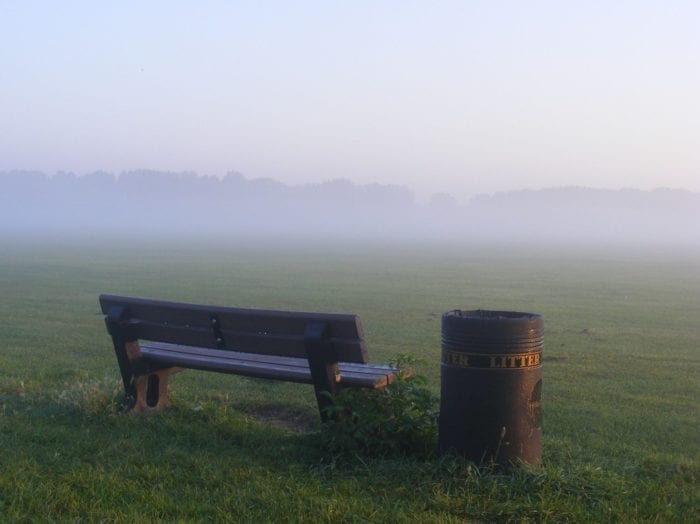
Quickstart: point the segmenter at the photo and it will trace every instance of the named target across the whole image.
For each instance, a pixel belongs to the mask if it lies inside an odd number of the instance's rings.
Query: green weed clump
[[[402,457],[411,456],[427,458],[434,454],[437,443],[438,398],[425,385],[425,379],[421,376],[412,376],[400,371],[397,380],[380,390],[343,390],[334,396],[329,396],[331,404],[325,411],[330,421],[322,425],[321,434],[324,450],[333,457],[345,459],[364,456],[379,457]],[[416,360],[403,354],[394,364],[401,369],[405,369]]]
[[[118,379],[105,378],[101,380],[93,378],[86,378],[81,380],[77,379],[67,384],[65,388],[58,393],[57,400],[60,405],[78,410],[89,416],[98,415],[106,413],[114,414],[120,411],[123,401],[123,394]]]

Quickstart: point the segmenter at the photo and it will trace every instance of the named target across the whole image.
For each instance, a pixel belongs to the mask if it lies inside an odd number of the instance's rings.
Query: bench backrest
[[[109,295],[100,295],[101,311],[107,316],[113,308],[121,308],[120,319],[129,323],[135,338],[146,340],[252,353],[283,356],[306,357],[304,342],[304,333],[307,326],[313,323],[326,323],[328,336],[339,361],[361,363],[368,362],[363,332],[359,317],[351,314],[312,313],[235,308],[191,304]]]

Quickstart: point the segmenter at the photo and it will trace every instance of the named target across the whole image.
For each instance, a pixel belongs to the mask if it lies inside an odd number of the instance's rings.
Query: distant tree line
[[[476,197],[461,205],[452,195],[437,193],[424,205],[417,203],[412,192],[403,186],[374,184],[360,185],[344,180],[291,186],[272,179],[249,179],[234,171],[222,177],[140,170],[119,174],[97,172],[83,176],[60,172],[50,176],[40,172],[20,171],[0,172],[0,234],[96,234],[189,236],[285,236],[327,238],[382,238],[521,243],[590,242],[700,243],[700,194],[682,190],[660,189],[652,191],[626,190],[617,191],[574,187],[504,192]]]

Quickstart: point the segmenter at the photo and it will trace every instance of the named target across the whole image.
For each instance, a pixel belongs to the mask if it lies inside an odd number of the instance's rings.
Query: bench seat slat
[[[186,345],[152,341],[141,341],[141,348],[144,353],[148,353],[154,349],[160,349],[172,352],[188,353],[215,357],[230,358],[234,358],[240,360],[248,360],[256,362],[273,363],[285,363],[285,365],[295,365],[308,370],[308,360],[304,357],[292,357],[258,354],[221,349],[204,348]],[[339,362],[343,369],[357,373],[367,373],[375,375],[378,373],[394,373],[398,369],[386,364],[360,364],[349,362]]]
[[[310,372],[298,367],[278,365],[267,363],[260,363],[230,358],[199,355],[192,353],[176,353],[155,349],[144,353],[146,360],[175,367],[184,367],[208,371],[239,374],[248,376],[306,383],[312,383]]]
[[[176,367],[180,366],[204,370],[240,374],[250,376],[306,383],[312,383],[307,360],[303,358],[262,355],[157,342],[143,341],[141,345],[142,355],[147,361]],[[341,379],[339,385],[356,386],[372,388],[383,387],[394,380],[396,369],[386,365],[358,364],[339,362],[339,368]]]

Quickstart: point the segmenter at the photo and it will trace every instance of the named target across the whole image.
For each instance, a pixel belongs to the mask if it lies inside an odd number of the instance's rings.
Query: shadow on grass
[[[309,412],[309,410],[297,409],[292,409],[289,405],[282,402],[235,402],[231,404],[235,410],[244,415],[249,417],[254,421],[262,425],[285,430],[295,433],[307,433],[319,430],[319,414],[315,411]]]

